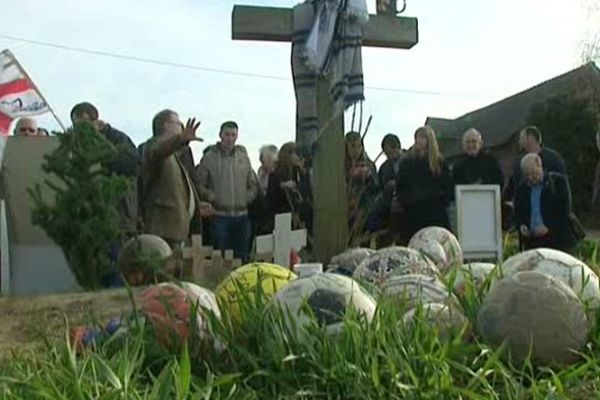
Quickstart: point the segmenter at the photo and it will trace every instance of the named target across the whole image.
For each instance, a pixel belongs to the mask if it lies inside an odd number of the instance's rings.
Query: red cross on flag
[[[32,81],[27,75],[12,53],[8,50],[0,51],[0,136],[5,136],[9,134],[9,128],[12,121],[16,118],[37,115],[50,111],[49,106]]]

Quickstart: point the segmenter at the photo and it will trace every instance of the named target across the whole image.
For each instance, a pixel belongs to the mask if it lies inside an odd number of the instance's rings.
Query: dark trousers
[[[235,257],[241,259],[244,264],[248,261],[249,250],[248,245],[251,233],[251,224],[247,214],[242,216],[215,216],[213,222],[213,238],[214,244],[220,251],[233,250]]]

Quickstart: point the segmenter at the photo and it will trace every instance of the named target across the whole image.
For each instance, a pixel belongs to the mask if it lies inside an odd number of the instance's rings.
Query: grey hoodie
[[[256,198],[258,191],[258,181],[244,147],[237,145],[228,156],[218,144],[208,149],[196,169],[198,189],[201,199],[208,201],[212,204],[216,215],[227,216],[240,216],[248,213],[248,205]]]

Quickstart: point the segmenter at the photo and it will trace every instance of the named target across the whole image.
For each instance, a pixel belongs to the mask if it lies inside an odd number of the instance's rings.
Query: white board
[[[487,259],[494,259],[498,262],[502,261],[502,252],[503,248],[502,237],[502,227],[500,193],[500,187],[496,185],[457,185],[455,189],[458,238],[460,242],[466,260]]]

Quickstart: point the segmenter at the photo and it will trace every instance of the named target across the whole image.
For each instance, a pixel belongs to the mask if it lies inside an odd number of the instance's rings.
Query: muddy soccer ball
[[[257,295],[262,297],[259,304],[266,304],[273,295],[291,281],[297,278],[296,274],[285,268],[278,265],[267,263],[253,263],[241,267],[235,270],[220,283],[215,292],[222,306],[228,310],[227,316],[239,321],[240,315],[240,309],[249,306],[253,306],[257,304]]]
[[[354,272],[353,277],[358,280],[362,280],[382,286],[389,277],[395,275],[420,274],[434,276],[438,276],[438,270],[431,260],[414,249],[403,247],[395,246],[382,249],[363,260]]]
[[[451,266],[458,266],[463,264],[463,253],[459,242],[455,235],[447,229],[434,226],[430,226],[422,229],[415,233],[409,243],[407,247],[420,251],[431,259],[442,273],[448,271]]]
[[[270,306],[272,311],[284,312],[284,318],[290,326],[299,329],[308,324],[313,316],[319,325],[324,327],[328,333],[334,334],[341,332],[343,317],[351,309],[369,321],[373,318],[376,307],[376,302],[358,283],[351,278],[342,275],[330,273],[321,273],[298,279],[286,286],[273,297]]]
[[[353,249],[349,249],[331,259],[327,272],[335,273],[351,277],[359,264],[366,258],[375,253],[377,251],[366,248],[355,248]]]
[[[576,258],[568,254],[558,250],[543,248],[526,251],[515,255],[506,260],[502,265],[500,272],[501,276],[509,276],[521,271],[536,271],[544,273],[561,281],[571,288],[584,302],[588,306],[593,309],[600,309],[600,294],[599,279],[596,273],[584,263]]]
[[[403,323],[409,328],[414,325],[419,317],[423,318],[423,322],[437,331],[439,338],[445,340],[462,331],[468,325],[468,321],[462,313],[457,305],[450,303],[426,303],[420,309],[417,307],[411,309],[403,315]]]
[[[382,287],[382,297],[390,300],[408,309],[415,307],[417,304],[436,303],[448,303],[454,301],[453,297],[446,286],[435,277],[418,274],[410,274],[408,275],[398,275],[392,276],[386,280]]]
[[[572,351],[580,351],[585,344],[590,329],[583,305],[572,289],[558,279],[537,271],[525,271],[515,273],[496,282],[490,290],[480,308],[477,320],[479,331],[487,343],[495,347],[506,344],[506,349],[515,361],[521,362],[526,359],[530,351],[533,362],[544,365],[552,362],[569,363],[577,361],[579,357]]]
[[[154,235],[142,234],[131,238],[124,244],[119,253],[117,264],[120,271],[130,286],[138,286],[151,283],[159,272],[164,272],[168,268],[167,264],[173,253],[172,249],[164,239]]]
[[[485,263],[476,262],[472,263],[466,264],[457,269],[453,286],[455,293],[460,296],[464,295],[467,289],[470,288],[474,293],[478,293],[483,287],[486,281],[490,281],[496,277],[498,269],[496,269],[496,265],[491,263]]]
[[[152,325],[160,343],[168,347],[178,346],[193,335],[202,340],[210,338],[207,324],[208,313],[212,313],[215,317],[220,318],[220,312],[214,294],[208,290],[192,283],[183,282],[180,286],[170,282],[166,282],[151,286],[140,293],[138,301],[141,306],[141,311]]]

